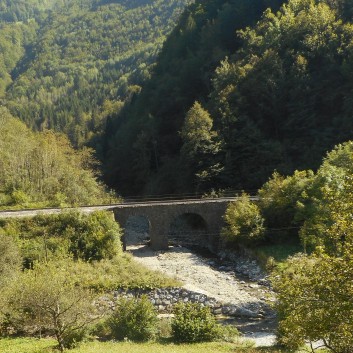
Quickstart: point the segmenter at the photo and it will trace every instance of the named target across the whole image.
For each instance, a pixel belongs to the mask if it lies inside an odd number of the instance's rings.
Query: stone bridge
[[[187,200],[154,201],[144,202],[126,202],[121,204],[90,206],[85,206],[76,208],[82,212],[87,213],[102,210],[113,211],[115,220],[125,229],[130,218],[136,216],[141,216],[145,218],[149,225],[149,234],[151,247],[156,250],[163,250],[168,248],[168,241],[171,237],[171,227],[176,220],[183,216],[187,216],[196,217],[202,224],[201,230],[198,230],[198,237],[195,238],[199,245],[206,247],[215,252],[218,247],[220,230],[224,225],[223,216],[229,203],[237,199],[237,197],[226,198]],[[0,211],[0,218],[15,217],[25,217],[34,216],[38,214],[48,214],[59,213],[70,208],[65,209],[55,208],[50,208],[46,209],[41,209],[6,211]],[[186,237],[192,237],[190,229]],[[257,201],[257,197],[250,197],[253,201]],[[126,241],[124,241],[124,247],[126,247]]]
[[[207,243],[207,247],[212,251],[216,251],[218,243],[220,231],[224,225],[223,216],[229,203],[236,198],[218,198],[216,199],[182,200],[178,201],[160,201],[141,203],[126,203],[117,205],[112,209],[114,213],[115,219],[123,228],[126,228],[129,218],[135,216],[143,216],[149,222],[149,234],[151,247],[155,250],[163,250],[168,248],[168,237],[171,225],[177,218],[187,215],[193,215],[203,220],[204,236],[208,239],[202,239]],[[126,246],[126,241],[123,242]]]

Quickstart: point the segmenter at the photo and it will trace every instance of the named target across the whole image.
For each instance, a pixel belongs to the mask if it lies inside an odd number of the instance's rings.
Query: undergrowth
[[[278,348],[252,348],[246,343],[233,343],[215,342],[191,344],[177,344],[152,342],[144,343],[120,342],[103,342],[93,341],[82,344],[80,347],[68,351],[74,353],[118,353],[122,352],[137,353],[222,353],[230,352],[253,353],[286,353],[286,351]],[[55,353],[55,341],[51,339],[45,339],[23,338],[7,339],[0,339],[0,353]]]
[[[261,245],[251,250],[252,254],[256,259],[261,267],[265,270],[271,272],[275,268],[281,268],[286,266],[286,261],[289,257],[294,255],[299,252],[303,252],[303,248],[299,242],[285,242],[281,243],[264,245]]]

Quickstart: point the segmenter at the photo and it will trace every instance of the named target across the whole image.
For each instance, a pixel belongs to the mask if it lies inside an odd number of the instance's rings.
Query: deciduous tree
[[[8,315],[12,323],[15,327],[28,333],[40,333],[43,331],[54,335],[58,343],[58,347],[61,352],[66,348],[73,344],[71,338],[82,336],[82,332],[86,330],[89,324],[98,318],[99,314],[97,308],[93,302],[96,296],[91,290],[83,288],[77,281],[77,277],[72,277],[71,270],[74,265],[67,258],[63,261],[59,261],[36,264],[33,270],[27,270],[20,275],[7,289],[8,301]]]

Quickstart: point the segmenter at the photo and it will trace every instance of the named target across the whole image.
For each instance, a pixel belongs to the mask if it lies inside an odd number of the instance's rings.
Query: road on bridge
[[[193,204],[212,203],[223,202],[228,201],[230,202],[239,199],[238,197],[223,197],[219,198],[186,199],[164,200],[166,199],[158,200],[135,200],[131,201],[127,200],[121,203],[116,204],[83,206],[63,208],[50,208],[32,209],[10,210],[4,210],[0,211],[0,218],[32,217],[39,214],[54,214],[59,213],[64,211],[77,210],[84,213],[91,213],[95,211],[110,210],[122,208],[154,206],[163,205]],[[251,200],[255,201],[258,200],[258,196],[250,196]]]

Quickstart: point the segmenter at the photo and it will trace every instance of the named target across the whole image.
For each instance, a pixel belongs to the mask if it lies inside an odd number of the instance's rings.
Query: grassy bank
[[[256,249],[251,249],[252,255],[256,258],[260,265],[264,270],[271,270],[275,266],[284,267],[285,263],[289,256],[292,256],[299,252],[303,252],[303,246],[298,242],[288,242],[286,243],[282,243],[258,246]]]
[[[134,353],[218,353],[232,352],[253,353],[284,353],[284,351],[274,348],[247,348],[231,343],[221,343],[217,342],[194,344],[182,344],[178,345],[168,343],[164,344],[160,343],[145,343],[141,344],[128,342],[99,342],[95,341],[83,344],[79,347],[67,352],[74,353],[119,353],[123,352]],[[51,339],[18,338],[16,339],[0,339],[0,353],[51,353],[58,352],[54,349],[56,342]]]

